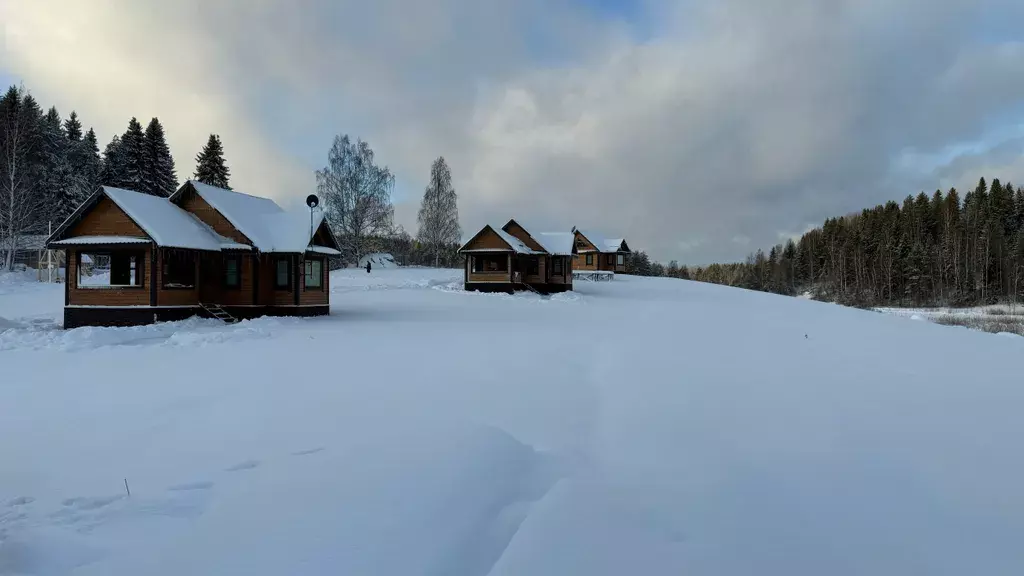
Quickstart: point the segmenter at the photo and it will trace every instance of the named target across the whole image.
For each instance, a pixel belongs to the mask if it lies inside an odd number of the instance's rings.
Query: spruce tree
[[[102,185],[120,188],[125,188],[127,180],[125,174],[125,165],[122,152],[122,144],[120,136],[115,135],[105,148],[103,155],[103,161],[100,179]]]
[[[196,158],[197,165],[195,173],[196,180],[214,186],[230,190],[229,181],[229,170],[225,162],[221,140],[217,134],[211,134],[205,146]]]
[[[173,159],[165,139],[164,130],[158,119],[154,117],[146,128],[145,137],[148,173],[146,178],[144,191],[152,195],[166,197],[174,192],[178,183]]]
[[[81,145],[81,150],[84,157],[83,166],[83,176],[85,181],[83,202],[101,183],[101,178],[103,170],[103,162],[99,152],[98,141],[94,131],[91,127],[84,135]]]
[[[45,228],[49,224],[57,225],[76,209],[76,190],[73,172],[69,156],[71,146],[66,136],[60,116],[55,107],[51,107],[42,119],[41,132],[43,145],[41,149],[41,170],[37,193],[41,194],[44,200],[44,208],[40,215],[42,227]]]
[[[72,111],[69,117],[64,123],[64,127],[67,139],[71,142],[75,143],[81,140],[83,136],[82,129],[82,125],[75,111]]]
[[[124,183],[123,187],[134,191],[145,192],[148,187],[147,179],[148,173],[148,161],[145,136],[141,125],[134,116],[129,122],[128,128],[122,137],[120,151],[124,172]]]

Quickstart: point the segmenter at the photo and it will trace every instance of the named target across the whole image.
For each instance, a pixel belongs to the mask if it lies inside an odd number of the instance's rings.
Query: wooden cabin
[[[625,272],[626,268],[625,259],[631,251],[623,238],[608,238],[590,231],[584,231],[574,228],[573,232],[576,251],[573,267],[575,271],[603,271],[619,273]]]
[[[66,250],[66,268],[64,328],[92,325],[136,325],[187,318],[196,315],[213,316],[230,321],[267,315],[308,316],[329,314],[329,275],[328,256],[340,254],[339,246],[320,209],[286,212],[271,200],[188,181],[168,199],[113,187],[101,187],[72,214],[47,240],[47,248]]]
[[[572,258],[575,253],[572,233],[531,233],[514,220],[510,220],[506,225],[500,228],[487,225],[458,250],[465,256],[464,268],[465,290],[495,292],[512,292],[518,290],[531,290],[545,294],[572,290]]]

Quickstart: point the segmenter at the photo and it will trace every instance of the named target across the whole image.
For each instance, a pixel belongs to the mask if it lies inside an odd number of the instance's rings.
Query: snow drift
[[[7,330],[0,397],[0,532],[0,574],[441,574],[458,576],[672,574],[704,575],[1017,574],[1024,561],[1023,463],[1015,456],[1024,428],[1020,362],[1024,341],[824,304],[678,280],[619,277],[612,283],[579,284],[574,299],[468,294],[456,289],[462,271],[382,270],[373,286],[358,269],[333,273],[332,316],[312,319],[265,319],[229,326],[187,321],[109,337],[86,329],[62,332],[75,346],[46,345],[45,328]],[[59,313],[61,293],[19,292],[17,305]],[[21,323],[20,313],[0,294],[0,315]]]

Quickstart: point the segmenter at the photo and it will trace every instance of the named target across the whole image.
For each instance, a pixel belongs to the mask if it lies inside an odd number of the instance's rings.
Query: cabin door
[[[204,253],[200,254],[200,264],[199,277],[197,280],[199,284],[199,294],[200,302],[207,303],[218,303],[220,299],[220,264],[221,254],[217,253]]]

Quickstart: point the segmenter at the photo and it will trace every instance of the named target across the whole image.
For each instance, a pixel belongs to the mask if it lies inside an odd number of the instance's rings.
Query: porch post
[[[151,244],[150,269],[150,306],[154,307],[157,306],[157,282],[158,260],[160,251],[155,242]]]
[[[300,290],[299,283],[303,277],[303,272],[299,270],[301,264],[300,255],[297,254],[292,257],[295,263],[294,286],[294,303],[297,307],[300,302]]]
[[[253,285],[252,294],[252,305],[259,305],[259,290],[260,268],[260,257],[259,253],[254,255],[250,255],[249,259],[251,263],[249,272],[252,276]],[[241,270],[239,271],[240,277],[240,284],[241,282]]]

